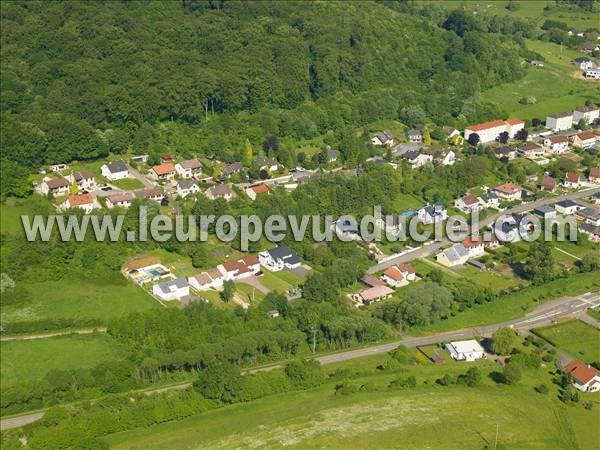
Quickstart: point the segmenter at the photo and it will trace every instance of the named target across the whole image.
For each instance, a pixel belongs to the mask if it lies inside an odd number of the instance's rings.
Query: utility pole
[[[496,450],[497,449],[497,445],[499,429],[499,425],[497,422],[496,426],[496,430],[494,446],[494,450]]]
[[[317,330],[315,329],[310,330],[312,331],[313,335],[313,339],[312,352],[315,353],[316,349],[316,334]]]

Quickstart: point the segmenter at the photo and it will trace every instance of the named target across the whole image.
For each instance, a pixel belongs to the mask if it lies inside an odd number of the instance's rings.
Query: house
[[[541,191],[554,192],[556,188],[556,181],[553,177],[545,175],[542,180],[542,182],[540,187]]]
[[[499,206],[499,200],[497,195],[492,191],[488,191],[488,192],[480,196],[479,199],[480,204],[485,208],[498,208]]]
[[[338,153],[337,151],[330,148],[329,147],[326,151],[326,163],[332,163],[337,161],[338,157]]]
[[[584,37],[584,32],[580,30],[574,29],[572,29],[568,31],[568,35],[571,36],[580,37]]]
[[[445,166],[454,164],[456,160],[456,156],[455,152],[447,148],[443,148],[438,146],[432,146],[426,149],[424,153],[432,156],[433,160],[440,163]]]
[[[557,213],[555,209],[551,206],[547,205],[542,205],[535,208],[534,208],[533,212],[537,215],[541,217],[545,220],[547,220],[555,217]]]
[[[578,230],[582,233],[587,235],[589,240],[594,243],[600,243],[600,226],[594,225],[588,223],[584,223],[579,225]]]
[[[74,195],[70,195],[61,206],[63,209],[74,208],[78,208],[83,209],[86,213],[90,213],[95,207],[94,198],[91,194],[87,193],[86,194]]]
[[[547,116],[546,121],[546,128],[553,130],[555,132],[567,130],[571,129],[573,124],[573,115],[566,112],[552,114]]]
[[[96,182],[94,176],[92,172],[87,170],[83,170],[83,171],[71,173],[69,177],[69,181],[73,184],[77,185],[78,188],[82,190],[93,190],[96,186]]]
[[[56,173],[61,172],[68,169],[69,167],[69,165],[67,164],[62,163],[58,164],[50,165],[49,168],[50,171]]]
[[[463,138],[460,132],[460,131],[453,127],[449,126],[443,126],[442,131],[444,135],[447,142],[456,145],[461,145],[463,142]]]
[[[200,190],[199,186],[193,181],[189,179],[183,179],[177,181],[177,193],[180,198],[185,198],[190,195],[197,194]]]
[[[468,252],[469,258],[475,258],[481,256],[485,254],[485,243],[482,237],[477,237],[467,236],[461,243]]]
[[[600,79],[600,68],[590,68],[585,70],[584,75],[585,78],[598,79]]]
[[[190,160],[186,160],[176,164],[175,169],[178,175],[182,178],[186,179],[193,178],[196,176],[201,175],[202,171],[202,167],[200,162],[196,159],[192,159]]]
[[[520,200],[522,197],[522,187],[512,182],[510,182],[494,187],[493,191],[500,199],[513,201],[514,200]]]
[[[390,147],[395,145],[396,141],[393,135],[389,131],[385,130],[381,132],[376,134],[371,140],[372,145],[377,146],[385,146]]]
[[[505,158],[509,160],[513,160],[516,156],[516,152],[513,148],[506,146],[500,146],[502,147],[497,147],[492,150],[497,158],[502,159],[500,158]]]
[[[581,107],[577,107],[573,112],[573,122],[577,124],[579,123],[581,119],[585,119],[588,124],[593,124],[596,119],[600,118],[600,109],[596,106],[585,106]]]
[[[516,134],[525,127],[525,122],[519,119],[507,119],[505,123],[506,123],[506,130],[508,133],[510,138],[515,138]]]
[[[580,50],[583,53],[592,53],[592,52],[600,50],[600,46],[597,44],[590,42],[586,42],[581,45]]]
[[[359,280],[368,286],[372,287],[379,286],[385,286],[385,282],[371,275],[366,274]]]
[[[265,184],[259,184],[261,185],[252,186],[246,189],[245,192],[251,200],[255,201],[257,197],[262,194],[269,195],[270,193],[268,186]]]
[[[221,176],[225,178],[229,178],[235,174],[241,173],[243,169],[243,166],[241,162],[237,162],[230,164],[226,165],[221,168]]]
[[[442,251],[436,255],[437,262],[447,267],[452,267],[465,264],[469,258],[469,253],[462,243],[457,243],[452,246]]]
[[[420,130],[414,129],[410,129],[412,130],[407,130],[405,133],[405,137],[407,138],[409,142],[416,143],[421,143],[423,138],[422,133]]]
[[[231,184],[223,184],[219,185],[215,185],[207,189],[205,192],[206,197],[211,200],[215,200],[219,198],[226,199],[224,200],[228,201],[232,200],[235,195]]]
[[[465,128],[464,135],[464,139],[468,140],[470,135],[476,133],[479,137],[479,142],[482,143],[492,142],[496,140],[501,133],[505,132],[507,127],[505,121],[501,120],[496,120],[487,122],[469,126]]]
[[[403,155],[403,159],[407,161],[412,167],[412,168],[416,168],[420,167],[433,160],[433,158],[431,155],[424,153],[420,153],[417,151],[408,151]]]
[[[571,375],[575,387],[582,392],[595,392],[600,391],[600,371],[588,364],[586,364],[576,359],[573,359],[562,369],[563,373]]]
[[[583,70],[592,69],[594,66],[593,60],[589,59],[591,58],[584,57],[578,57],[580,58],[576,58],[573,62],[576,66],[578,66],[580,70]]]
[[[149,159],[149,155],[147,154],[144,154],[140,155],[136,155],[131,157],[131,162],[138,164],[143,164],[147,163]]]
[[[480,209],[480,205],[479,200],[474,194],[468,194],[454,201],[454,205],[456,208],[465,213],[470,213],[476,210]]]
[[[572,188],[577,188],[580,186],[581,180],[579,173],[575,172],[566,172],[564,182],[563,180],[563,184],[565,187]]]
[[[544,67],[544,61],[538,60],[531,60],[530,62],[532,66],[537,67]]]
[[[174,178],[176,173],[175,166],[171,163],[165,163],[160,165],[154,166],[149,170],[149,174],[152,179],[159,181],[166,180],[170,180]]]
[[[119,207],[128,208],[132,203],[134,197],[133,193],[129,192],[123,192],[121,193],[113,194],[106,197],[106,205],[108,208]]]
[[[539,145],[534,143],[527,143],[522,146],[518,149],[518,153],[522,156],[530,159],[535,158],[542,157],[545,153],[545,149]]]
[[[573,214],[580,209],[584,209],[584,206],[571,200],[562,200],[555,204],[556,211],[561,214],[569,215]]]
[[[447,211],[442,204],[429,204],[418,210],[417,215],[422,220],[424,224],[431,224],[439,222],[445,220],[447,217]]]
[[[525,215],[512,213],[510,216],[503,218],[500,224],[501,237],[503,242],[515,242],[521,240],[521,238],[533,229],[533,225],[530,221],[525,221]]]
[[[182,278],[178,278],[161,283],[153,285],[153,294],[158,298],[165,301],[180,300],[184,297],[189,296],[189,285],[186,279]]]
[[[386,283],[391,287],[395,288],[400,287],[406,285],[411,281],[416,281],[416,272],[412,266],[408,264],[400,263],[389,268],[385,270],[382,276],[382,280]]]
[[[588,181],[592,183],[600,183],[600,167],[594,167],[590,169],[588,177]]]
[[[199,291],[211,289],[217,289],[222,286],[224,281],[222,273],[216,268],[210,269],[212,270],[202,272],[194,276],[188,278],[188,282],[191,287]]]
[[[590,197],[590,201],[595,204],[600,204],[600,192],[597,192]]]
[[[153,200],[158,202],[162,202],[163,196],[161,189],[158,187],[149,188],[141,189],[134,191],[134,197],[139,198]]]
[[[101,172],[104,177],[111,181],[123,179],[128,177],[129,173],[128,168],[125,162],[121,160],[109,162],[101,166]]]
[[[563,135],[554,135],[544,138],[544,145],[546,148],[548,153],[555,154],[561,154],[567,151],[569,146],[569,141],[567,136]]]
[[[572,137],[573,146],[575,147],[584,149],[594,147],[596,141],[596,137],[593,131],[588,130],[578,133]]]
[[[379,301],[388,298],[395,292],[387,286],[374,286],[376,287],[371,287],[364,290],[359,293],[354,295],[354,299],[361,303],[368,305],[368,304]]]
[[[467,340],[463,341],[456,341],[445,344],[445,348],[450,354],[453,359],[460,361],[473,361],[485,358],[485,352],[482,346],[475,340]]]
[[[270,172],[274,172],[278,170],[279,166],[279,165],[278,161],[272,158],[265,158],[260,164],[259,168],[261,169],[259,170],[266,170]]]
[[[285,269],[293,269],[299,267],[301,263],[298,257],[291,251],[287,245],[282,244],[278,246],[260,253],[258,257],[261,265],[272,271],[279,271]]]
[[[68,194],[70,186],[68,180],[62,177],[57,178],[45,178],[43,182],[39,184],[37,188],[38,192],[44,195],[52,194],[54,196],[63,196]]]
[[[253,254],[245,258],[234,261],[226,262],[218,265],[217,268],[221,274],[224,281],[231,280],[237,280],[246,278],[259,273],[260,271],[260,265],[259,258]]]
[[[576,218],[584,221],[584,222],[594,226],[600,226],[600,209],[596,207],[585,207],[576,212]]]
[[[129,277],[141,286],[144,283],[157,281],[163,278],[171,276],[170,270],[162,264],[160,257],[156,256],[137,256],[127,261],[123,266],[122,271],[124,275]]]

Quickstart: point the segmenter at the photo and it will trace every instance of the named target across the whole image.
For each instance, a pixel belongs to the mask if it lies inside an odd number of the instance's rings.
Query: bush
[[[416,386],[416,379],[414,376],[410,376],[406,378],[399,378],[394,380],[389,383],[389,387],[392,388],[398,388],[402,389],[407,388],[415,388]]]
[[[536,392],[540,393],[541,394],[546,394],[550,391],[549,390],[548,386],[544,384],[541,384],[535,387]]]

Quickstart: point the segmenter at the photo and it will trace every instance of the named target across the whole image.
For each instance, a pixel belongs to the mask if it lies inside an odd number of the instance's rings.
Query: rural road
[[[478,336],[489,336],[500,327],[511,327],[526,332],[532,328],[551,324],[562,317],[583,317],[587,309],[600,306],[600,291],[592,293],[588,293],[575,297],[565,297],[545,303],[522,318],[486,326],[469,328],[419,337],[409,337],[389,343],[376,345],[364,348],[320,356],[315,358],[322,365],[331,364],[372,355],[386,353],[402,345],[413,347]],[[0,420],[0,431],[20,427],[36,421],[43,417],[44,411],[32,413]],[[168,386],[143,390],[146,395],[150,395],[175,390],[181,390],[191,386],[190,381]],[[282,364],[276,364],[269,366],[246,371],[252,373],[282,368]]]
[[[564,200],[574,200],[590,196],[600,191],[600,187],[596,187],[560,196],[545,198],[518,205],[487,217],[480,221],[480,229],[493,224],[500,216],[515,213],[521,213],[543,205],[549,205]],[[372,274],[383,270],[393,265],[400,263],[408,262],[418,258],[426,257],[438,252],[444,246],[451,243],[450,239],[445,238],[439,241],[432,242],[412,251],[403,254],[372,266],[366,272]]]
[[[23,340],[29,340],[42,339],[54,337],[59,336],[66,336],[76,334],[82,335],[85,334],[102,333],[106,333],[107,329],[106,327],[99,327],[97,328],[92,328],[76,329],[63,331],[43,333],[39,334],[17,335],[2,336],[0,339],[1,342]]]

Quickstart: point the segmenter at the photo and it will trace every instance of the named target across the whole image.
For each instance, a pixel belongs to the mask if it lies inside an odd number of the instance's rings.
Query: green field
[[[113,181],[109,183],[123,190],[131,190],[140,189],[144,188],[144,184],[137,179],[133,178],[127,178]]]
[[[282,293],[294,288],[302,281],[291,273],[283,271],[279,272],[272,272],[268,270],[263,270],[263,275],[258,278],[258,281],[263,285],[269,289],[278,291]]]
[[[600,321],[600,307],[596,307],[596,308],[589,310],[588,309],[588,314],[592,317],[599,321]]]
[[[52,369],[77,369],[93,367],[105,361],[120,359],[113,339],[106,335],[92,334],[94,335],[74,335],[32,340],[25,340],[2,342],[1,349],[2,362],[0,371],[3,389],[7,387],[38,380]]]
[[[536,334],[542,337],[558,348],[568,353],[572,356],[588,363],[596,361],[600,361],[600,331],[582,321],[575,320],[548,327],[535,329]]]

